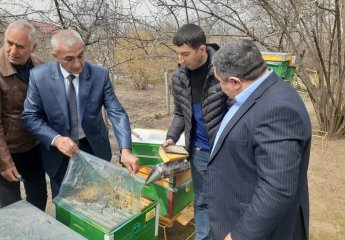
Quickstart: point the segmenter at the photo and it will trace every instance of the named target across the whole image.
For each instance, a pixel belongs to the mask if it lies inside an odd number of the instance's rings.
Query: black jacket
[[[186,67],[179,65],[172,78],[172,90],[175,105],[174,116],[172,123],[167,134],[167,139],[171,139],[176,143],[184,130],[185,135],[185,146],[189,151],[190,145],[190,140],[192,125],[192,94],[190,81],[188,71],[189,71]],[[209,141],[210,141],[216,132],[223,117],[227,110],[227,102],[228,98],[222,91],[218,80],[215,78],[212,65],[212,59],[214,54],[219,48],[219,46],[215,44],[207,45],[207,52],[210,59],[209,70],[205,82],[202,94],[202,114],[208,135]]]

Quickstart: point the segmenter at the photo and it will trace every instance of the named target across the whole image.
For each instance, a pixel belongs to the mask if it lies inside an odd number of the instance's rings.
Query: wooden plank
[[[166,152],[161,146],[159,149],[159,155],[164,162],[169,162],[179,160],[186,159],[188,156],[188,154],[182,154],[172,153]]]
[[[194,217],[194,209],[193,204],[188,205],[185,209],[181,211],[179,215],[177,216],[176,221],[180,223],[181,225],[186,226]]]

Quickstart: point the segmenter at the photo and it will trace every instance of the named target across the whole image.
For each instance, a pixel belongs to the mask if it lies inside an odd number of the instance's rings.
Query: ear
[[[199,48],[200,51],[205,52],[206,52],[206,45],[201,45]]]
[[[37,48],[37,43],[35,43],[32,47],[31,53],[35,52]]]
[[[56,59],[58,58],[58,54],[57,53],[53,51],[52,53],[51,51],[51,55]]]
[[[237,89],[239,89],[241,87],[242,83],[242,82],[238,77],[234,77],[232,76],[228,78],[227,81],[232,82],[234,87]]]

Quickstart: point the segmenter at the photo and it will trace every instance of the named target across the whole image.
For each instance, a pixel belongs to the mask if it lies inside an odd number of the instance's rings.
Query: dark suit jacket
[[[311,129],[310,120],[304,104],[294,89],[289,85],[272,73],[248,98],[229,122],[220,137],[210,158],[208,166],[207,186],[208,196],[208,208],[211,228],[211,232],[215,240],[222,240],[230,232],[233,239],[258,240],[293,240],[306,239],[298,235],[308,235],[309,217],[309,208],[307,174],[310,150],[311,136]]]
[[[43,164],[49,176],[54,177],[60,166],[63,156],[56,148],[51,146],[52,140],[56,135],[69,136],[69,121],[67,99],[63,75],[58,62],[51,62],[33,69],[30,74],[30,80],[28,92],[24,105],[24,110],[22,114],[22,118],[29,131],[40,139],[44,147],[42,151],[43,157]],[[79,104],[81,116],[81,125],[92,148],[96,156],[109,161],[112,155],[108,135],[108,130],[104,122],[101,111],[102,107],[106,109],[107,115],[113,126],[119,149],[124,148],[131,148],[131,136],[128,116],[116,97],[109,76],[108,70],[86,62],[79,76]]]

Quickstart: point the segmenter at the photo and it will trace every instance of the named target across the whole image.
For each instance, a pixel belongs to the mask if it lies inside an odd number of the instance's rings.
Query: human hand
[[[13,166],[3,171],[1,171],[1,176],[5,178],[7,181],[11,182],[20,181],[17,179],[21,177],[21,176],[18,172],[15,165],[13,165]]]
[[[230,233],[223,239],[226,240],[232,240]]]
[[[168,139],[161,145],[166,146],[171,145],[175,145],[174,141],[172,139]]]
[[[53,144],[61,153],[69,157],[71,157],[75,154],[78,153],[79,149],[75,142],[71,139],[72,138],[61,136],[57,136],[53,143]]]
[[[139,163],[137,157],[132,154],[130,149],[122,149],[121,152],[121,159],[122,163],[123,163],[130,173],[132,175],[136,173],[139,168]]]

